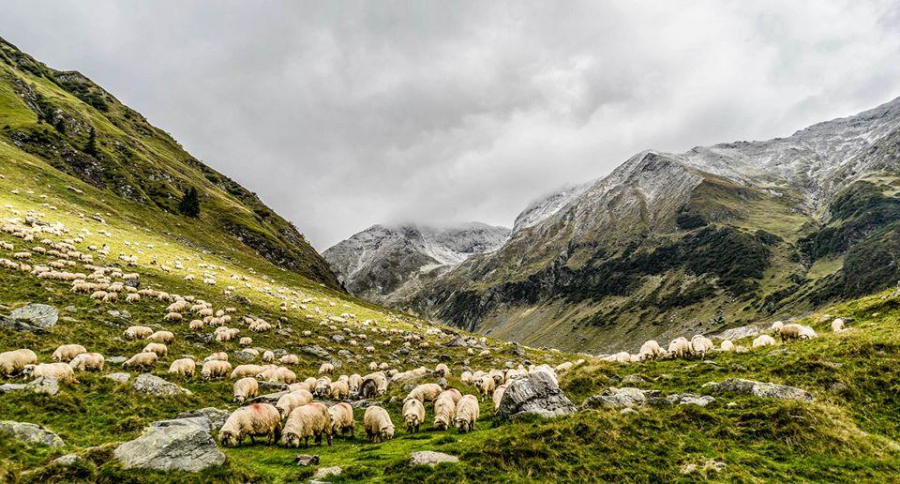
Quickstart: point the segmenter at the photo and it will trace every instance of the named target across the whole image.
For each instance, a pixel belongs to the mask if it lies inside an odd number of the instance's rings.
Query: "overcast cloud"
[[[900,8],[890,1],[709,1],[407,2],[185,1],[59,1],[5,0],[0,17],[0,35],[54,68],[79,70],[170,133],[194,155],[258,193],[274,209],[293,221],[320,251],[374,223],[412,221],[440,225],[473,220],[508,226],[529,201],[566,183],[578,183],[604,175],[635,152],[648,148],[680,152],[697,145],[785,136],[809,124],[855,113],[900,96]]]

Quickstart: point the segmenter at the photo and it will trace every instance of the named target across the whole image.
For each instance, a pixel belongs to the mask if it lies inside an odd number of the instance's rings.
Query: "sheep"
[[[233,395],[234,401],[241,404],[246,400],[259,396],[259,386],[257,380],[252,377],[245,377],[236,381],[233,386]]]
[[[239,408],[229,416],[219,433],[219,439],[223,446],[239,446],[245,437],[249,437],[254,444],[254,437],[265,436],[267,444],[271,444],[279,439],[282,427],[280,414],[273,405],[262,403],[256,403],[245,407]]]
[[[479,417],[479,407],[477,398],[473,395],[465,395],[459,401],[456,408],[456,415],[455,420],[458,433],[466,433],[475,430],[475,423]]]
[[[364,426],[368,439],[375,443],[377,443],[392,439],[394,435],[394,426],[387,411],[384,408],[374,405],[367,408],[364,414]]]
[[[810,327],[797,324],[787,324],[780,327],[777,331],[781,338],[783,343],[794,340],[811,339],[819,336]]]
[[[231,364],[226,361],[213,360],[204,362],[201,372],[201,375],[204,380],[208,380],[224,378],[228,376],[232,369]]]
[[[157,343],[171,344],[175,342],[175,337],[173,333],[169,331],[158,331],[148,336],[147,340]]]
[[[126,339],[132,340],[139,339],[144,339],[148,337],[153,334],[153,330],[151,328],[144,326],[132,326],[127,328],[123,335]]]
[[[282,435],[282,444],[287,447],[299,447],[302,438],[304,445],[308,446],[309,437],[313,437],[316,445],[321,445],[322,435],[326,437],[329,447],[332,443],[332,418],[326,406],[320,403],[314,402],[295,408],[288,416]]]
[[[433,402],[443,390],[438,384],[430,383],[416,386],[407,396],[404,400],[405,401],[412,399],[416,399],[422,403]]]
[[[164,321],[169,322],[179,322],[183,320],[183,317],[181,313],[173,312],[168,312],[164,317]]]
[[[683,337],[679,337],[671,341],[668,349],[668,353],[675,358],[683,358],[692,355],[692,347],[690,343],[687,339]]]
[[[26,365],[23,369],[23,374],[27,377],[33,378],[46,377],[55,377],[61,382],[66,382],[76,384],[78,383],[75,377],[73,368],[67,363],[61,363],[38,364],[32,364]]]
[[[133,356],[128,360],[122,364],[123,369],[130,368],[137,368],[146,370],[151,369],[155,366],[158,360],[158,354],[151,352],[141,352]]]
[[[647,340],[640,348],[639,353],[638,353],[642,360],[654,359],[659,358],[665,356],[666,351],[662,349],[656,340]]]
[[[458,400],[450,389],[441,393],[434,402],[434,428],[438,430],[446,430],[455,421],[456,405]],[[452,388],[458,395],[459,392]]]
[[[54,362],[68,362],[78,355],[81,354],[87,353],[87,350],[82,345],[72,344],[59,346],[54,352],[51,358]]]
[[[452,375],[449,368],[445,363],[439,363],[435,368],[433,375],[437,377],[441,377],[446,378]]]
[[[283,417],[287,417],[296,408],[305,405],[313,401],[313,395],[308,391],[300,389],[302,390],[293,390],[279,398],[275,406],[279,411]]]
[[[83,353],[74,357],[69,363],[73,370],[78,371],[102,371],[104,367],[105,359],[100,353]]]
[[[726,352],[731,352],[735,351],[736,348],[732,341],[726,339],[721,342],[720,346],[719,351]]]
[[[189,329],[194,330],[202,330],[204,326],[204,325],[203,321],[199,320],[192,320],[189,324]]]
[[[753,340],[752,345],[753,348],[769,346],[774,346],[776,343],[772,337],[768,335],[761,335]]]
[[[351,405],[342,402],[329,407],[328,411],[331,416],[332,426],[332,435],[346,435],[351,437],[354,435],[355,427],[355,421],[353,415],[353,408]]]
[[[172,375],[181,376],[187,378],[192,378],[195,372],[196,364],[192,358],[181,358],[173,361],[169,368],[168,373]]]
[[[263,353],[262,361],[266,363],[272,363],[274,362],[276,358],[274,352],[268,350]]]
[[[22,372],[27,365],[36,364],[38,360],[36,355],[31,349],[19,349],[17,350],[0,353],[0,376],[12,376]]]
[[[472,377],[474,375],[471,371],[465,370],[467,371],[463,371],[460,377],[460,380],[466,383],[471,383],[474,381]]]
[[[343,400],[349,396],[349,386],[347,382],[339,380],[340,381],[333,382],[330,386],[330,395],[332,399],[337,400]]]
[[[155,353],[161,358],[166,356],[168,350],[166,345],[161,343],[148,343],[142,351],[146,353],[150,352]]]
[[[321,398],[323,398],[329,395],[331,391],[331,384],[332,382],[330,378],[326,376],[318,379],[315,385],[314,389],[313,394]]]
[[[227,353],[223,352],[216,352],[204,359],[204,362],[209,361],[223,361],[227,362],[229,360],[228,355]]]
[[[426,415],[424,404],[420,400],[413,398],[408,398],[404,403],[402,410],[402,415],[406,424],[406,429],[407,433],[417,433],[420,426],[424,423]]]
[[[781,321],[776,321],[770,326],[770,330],[774,332],[778,332],[784,325],[785,324]]]
[[[253,364],[243,364],[235,367],[231,373],[229,378],[236,379],[247,377],[255,377],[259,374],[263,372],[266,368],[262,366]]]
[[[491,375],[484,375],[476,380],[474,384],[481,394],[483,399],[487,396],[492,394],[496,387],[496,382]]]
[[[707,353],[714,348],[712,341],[705,337],[701,335],[695,335],[691,341],[691,350],[695,355],[699,355],[701,359],[705,358]]]
[[[248,337],[241,337],[239,341],[239,345],[243,347],[251,346],[253,341],[252,338]]]
[[[499,409],[500,404],[502,400],[503,395],[508,385],[504,384],[497,387],[494,391],[492,395],[492,399],[494,406],[495,410]]]
[[[845,331],[845,320],[842,318],[836,318],[831,324],[832,331],[835,333],[840,333],[844,331]]]
[[[388,381],[383,372],[375,372],[363,377],[360,387],[359,396],[364,399],[382,395],[386,392],[388,385]]]
[[[319,374],[322,375],[330,375],[332,374],[334,370],[334,366],[330,363],[324,363],[320,366],[319,370]]]
[[[299,364],[299,359],[297,355],[293,354],[287,354],[282,356],[279,360],[283,365],[295,365]]]
[[[296,382],[296,374],[288,368],[282,367],[278,367],[268,371],[261,372],[257,377],[258,378],[262,376],[261,380],[275,383],[288,384]]]
[[[357,395],[359,392],[360,386],[362,382],[362,377],[358,374],[352,374],[348,379],[348,388],[351,395]]]

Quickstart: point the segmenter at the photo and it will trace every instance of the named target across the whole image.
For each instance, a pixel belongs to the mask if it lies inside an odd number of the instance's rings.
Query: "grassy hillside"
[[[7,144],[7,156],[18,157],[27,152],[57,169],[100,189],[105,196],[115,196],[136,202],[136,213],[178,213],[177,207],[182,195],[191,187],[200,192],[201,212],[200,219],[189,223],[198,230],[208,232],[240,242],[277,265],[334,288],[340,287],[327,264],[292,225],[265,206],[255,194],[191,156],[167,133],[149,124],[143,116],[121,103],[112,95],[78,72],[61,72],[47,67],[0,38],[0,138]],[[176,217],[165,220],[167,230],[183,221]]]

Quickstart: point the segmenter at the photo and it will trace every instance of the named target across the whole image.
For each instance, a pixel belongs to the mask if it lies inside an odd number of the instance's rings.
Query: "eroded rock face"
[[[574,413],[576,408],[560,389],[554,377],[546,372],[538,371],[511,382],[505,391],[497,412],[497,417],[501,420],[508,420],[521,415],[538,415],[544,417],[555,417]]]
[[[57,324],[59,316],[59,312],[55,307],[43,304],[28,304],[12,311],[9,318],[44,330],[48,330]]]
[[[207,407],[197,410],[182,412],[177,415],[177,419],[187,419],[199,417],[203,417],[208,421],[210,433],[217,434],[229,416],[231,412],[212,407]]]
[[[771,383],[742,379],[728,379],[718,383],[708,383],[703,386],[709,388],[713,394],[725,394],[729,393],[767,398],[774,398],[812,402],[814,398],[810,392],[796,387]]]
[[[225,456],[218,448],[211,434],[199,425],[187,424],[177,424],[162,426],[151,426],[137,439],[121,444],[115,451],[114,455],[126,469],[135,468],[168,471],[176,470],[192,472],[198,472],[210,467],[222,465],[225,461]]]
[[[56,434],[37,424],[11,421],[0,421],[0,432],[10,436],[14,439],[30,444],[38,444],[53,447],[61,447],[65,446],[64,441]]]

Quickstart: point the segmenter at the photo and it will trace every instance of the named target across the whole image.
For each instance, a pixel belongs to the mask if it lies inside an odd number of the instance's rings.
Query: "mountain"
[[[269,209],[257,196],[234,181],[210,168],[189,154],[167,133],[153,126],[140,114],[119,102],[114,96],[78,72],[52,70],[4,40],[0,41],[0,137],[20,151],[44,160],[51,166],[108,193],[136,202],[147,210],[178,213],[178,203],[191,186],[199,191],[202,215],[193,223],[208,232],[232,238],[277,265],[334,288],[340,287],[337,280],[325,262],[293,225]]]
[[[607,176],[589,184],[567,189],[531,205],[518,217],[511,238],[498,250],[471,258],[396,303],[411,306],[426,315],[471,330],[528,343],[598,351],[633,349],[647,338],[665,339],[688,330],[705,332],[783,316],[892,286],[900,279],[900,177],[898,171],[900,147],[900,99],[857,115],[817,124],[786,137],[765,141],[725,143],[677,154],[648,150],[633,156]]]
[[[470,223],[456,227],[438,228],[407,224],[392,226],[376,225],[349,238],[324,251],[323,255],[347,290],[353,294],[375,302],[390,302],[399,293],[415,291],[420,277],[431,278],[461,263],[473,255],[489,252],[499,247],[509,237],[510,229],[478,223]]]

